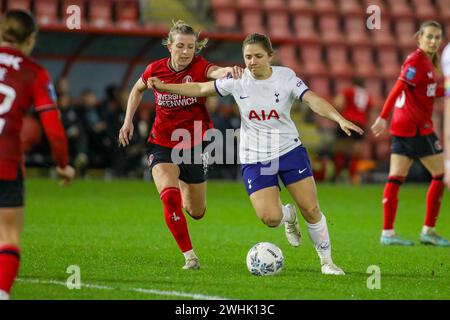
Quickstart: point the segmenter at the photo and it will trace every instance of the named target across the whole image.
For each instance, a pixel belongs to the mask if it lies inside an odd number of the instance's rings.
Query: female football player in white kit
[[[344,271],[333,263],[331,256],[331,246],[326,219],[319,206],[314,178],[306,150],[302,145],[296,128],[290,116],[290,112],[294,98],[304,102],[315,112],[338,123],[346,134],[351,135],[350,129],[362,135],[363,130],[341,116],[334,107],[311,91],[301,79],[300,80],[290,68],[270,66],[274,52],[269,38],[264,35],[255,33],[248,36],[243,43],[243,52],[246,68],[241,79],[225,78],[205,83],[165,84],[156,78],[149,78],[148,85],[159,91],[174,93],[186,96],[197,97],[232,94],[239,107],[242,121],[240,135],[240,160],[243,179],[252,204],[258,217],[269,227],[276,227],[284,224],[287,238],[291,245],[296,246],[300,244],[301,236],[295,207],[289,204],[282,206],[279,190],[278,177],[281,179],[299,208],[305,220],[310,238],[313,242],[321,262],[321,270],[322,274],[345,275]]]

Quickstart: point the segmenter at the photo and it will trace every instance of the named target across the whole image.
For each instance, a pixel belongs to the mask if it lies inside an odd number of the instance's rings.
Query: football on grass
[[[247,255],[247,266],[249,271],[254,275],[260,276],[273,275],[280,273],[284,265],[284,257],[282,251],[274,244],[267,242],[261,242],[254,245],[249,251]]]

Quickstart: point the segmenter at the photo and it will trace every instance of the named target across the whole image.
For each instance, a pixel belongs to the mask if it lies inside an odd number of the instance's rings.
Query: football
[[[251,274],[258,276],[275,275],[281,272],[284,265],[284,257],[282,252],[280,248],[275,245],[271,243],[266,242],[262,242],[254,245],[249,251],[247,255],[247,267]]]

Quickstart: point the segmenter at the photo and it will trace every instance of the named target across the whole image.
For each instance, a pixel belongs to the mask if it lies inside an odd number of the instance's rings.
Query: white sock
[[[391,237],[395,235],[395,233],[394,229],[383,229],[382,232],[382,236],[387,237]]]
[[[284,205],[281,205],[282,213],[282,218],[278,226],[278,227],[284,225],[285,222],[290,222],[294,221],[295,217],[292,216],[292,213],[290,209]]]
[[[190,259],[197,258],[197,257],[193,249],[190,250],[185,252],[183,252],[183,254],[186,260]]]
[[[0,300],[10,300],[10,296],[9,295],[6,291],[2,290],[0,290]]]
[[[435,228],[433,227],[431,227],[424,225],[422,229],[422,234],[428,234],[435,231]]]
[[[313,242],[320,259],[322,265],[324,264],[328,264],[332,263],[331,252],[331,244],[328,231],[327,224],[325,216],[321,213],[321,219],[318,223],[312,224],[306,223],[308,232],[310,238]]]

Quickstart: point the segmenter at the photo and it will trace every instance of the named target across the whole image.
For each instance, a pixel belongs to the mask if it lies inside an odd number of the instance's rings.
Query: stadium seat
[[[329,72],[332,77],[336,77],[349,78],[351,77],[352,73],[351,67],[349,63],[347,51],[347,47],[344,45],[326,45],[326,59],[328,64]]]
[[[112,16],[112,0],[97,0],[95,1],[89,2],[89,23],[93,26],[99,28],[111,27],[113,25]]]
[[[346,35],[348,44],[353,46],[356,45],[364,45],[366,46],[370,44],[367,32],[366,24],[364,16],[355,15],[351,15],[344,18],[344,32]]]
[[[256,32],[264,33],[265,35],[266,31],[266,30],[263,23],[263,14],[261,10],[245,10],[241,12],[241,17],[242,27],[244,34],[248,34]]]
[[[130,29],[138,27],[139,19],[139,5],[138,1],[134,0],[116,0],[116,5],[115,9],[116,15],[116,24],[120,27],[126,29]]]
[[[67,8],[70,6],[74,5],[79,7],[81,12],[81,23],[82,25],[86,23],[86,14],[85,16],[86,8],[86,4],[84,0],[63,0],[62,3],[62,12],[63,20],[65,21],[68,15],[67,12]]]
[[[381,23],[381,29],[377,29],[369,30],[369,32],[372,36],[372,40],[375,45],[379,47],[391,47],[395,46],[396,43],[390,29],[390,20],[386,17],[382,16]]]
[[[422,21],[427,20],[435,20],[439,19],[439,17],[438,13],[435,8],[431,3],[430,0],[412,0],[412,1],[414,8],[415,13],[417,18]]]
[[[288,10],[286,2],[283,0],[263,0],[262,3],[263,6],[265,10],[270,12],[279,11],[288,12]]]
[[[300,46],[300,55],[302,59],[302,72],[308,76],[322,76],[327,75],[327,71],[324,65],[322,58],[322,50],[320,44],[305,44]]]
[[[296,49],[294,45],[282,45],[276,49],[276,56],[281,64],[290,68],[294,70],[298,76],[301,74],[301,68],[299,64],[299,60],[296,53]]]
[[[309,77],[308,81],[306,82],[310,89],[322,97],[328,99],[332,96],[331,93],[329,84],[329,78],[325,76],[311,76],[313,77]]]
[[[300,40],[305,43],[315,43],[319,42],[319,38],[314,28],[314,16],[309,13],[299,12],[294,14],[293,18],[294,32],[295,36]]]
[[[259,0],[236,0],[236,6],[241,10],[260,10],[261,8],[261,6]]]
[[[334,44],[339,43],[343,43],[344,39],[342,34],[340,30],[339,20],[339,16],[332,14],[324,14],[319,17],[319,28],[321,35],[322,40],[326,43],[332,43]]]
[[[334,0],[322,0],[318,1],[313,1],[313,9],[318,15],[327,14],[332,14],[337,15],[338,11],[336,6]]]
[[[211,8],[212,6],[213,10],[221,8],[229,8],[234,6],[235,5],[235,1],[233,0],[210,0]]]
[[[39,25],[44,25],[55,24],[59,22],[58,15],[58,0],[41,0],[35,2],[35,7],[34,9],[37,21]]]
[[[287,0],[287,6],[290,12],[295,13],[301,12],[302,13],[309,13],[312,11],[312,7],[310,1],[308,0]]]
[[[8,10],[15,9],[31,10],[31,1],[29,0],[8,0],[7,3],[6,7]]]
[[[338,1],[339,5],[338,4],[340,14],[344,16],[354,15],[358,15],[361,16],[365,14],[365,12],[358,1],[359,0],[340,0]]]
[[[352,60],[354,67],[356,77],[357,76],[365,78],[368,77],[376,77],[376,69],[373,56],[371,47],[353,47],[351,57],[352,55]]]
[[[387,13],[386,6],[385,7],[385,2],[382,0],[363,0],[363,7],[367,9],[370,5],[375,5],[379,7],[382,15],[386,13]]]
[[[284,37],[289,37],[293,34],[292,33],[289,26],[289,16],[287,12],[281,11],[274,11],[267,15],[267,28],[271,37],[273,36]]]
[[[415,46],[416,44],[415,34],[417,30],[416,31],[416,26],[414,20],[407,18],[400,18],[394,22],[394,27],[398,44],[403,48],[410,48]]]
[[[213,13],[214,17],[215,25],[218,29],[225,31],[236,30],[238,26],[238,22],[237,11],[234,9],[230,7],[222,7],[224,8],[220,8],[214,9]]]
[[[395,19],[401,18],[405,18],[412,19],[414,16],[413,12],[410,6],[407,2],[406,0],[388,0],[389,8],[390,15]]]
[[[398,60],[397,49],[395,48],[384,48],[379,50],[378,51],[378,60],[380,67],[380,74],[383,79],[390,79],[398,77],[400,73],[400,64]]]
[[[450,21],[450,0],[437,0],[437,4],[438,10],[443,21]],[[448,33],[447,32],[447,36],[450,40],[450,34]]]

